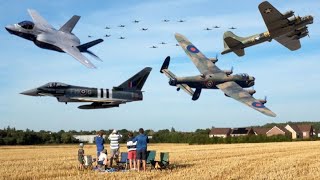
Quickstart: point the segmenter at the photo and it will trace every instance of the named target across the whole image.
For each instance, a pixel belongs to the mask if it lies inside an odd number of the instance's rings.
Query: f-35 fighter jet
[[[244,48],[252,46],[263,42],[275,40],[292,51],[299,49],[301,46],[299,39],[303,38],[309,34],[307,25],[313,23],[313,17],[309,15],[304,17],[294,16],[294,11],[289,11],[284,14],[280,13],[277,9],[272,6],[269,2],[266,1],[261,3],[258,7],[266,25],[268,29],[266,32],[259,34],[247,37],[239,37],[234,34],[230,31],[224,32],[224,51],[220,54],[225,54],[230,52],[234,52],[239,56],[243,56],[245,53]]]
[[[58,30],[54,28],[43,18],[39,15],[37,11],[28,9],[28,11],[34,22],[28,21],[23,21],[17,24],[5,26],[6,30],[10,33],[21,37],[25,39],[33,41],[38,47],[42,48],[56,51],[60,52],[64,52],[70,55],[84,65],[89,68],[97,68],[80,52],[84,52],[89,54],[100,60],[95,54],[87,49],[99,43],[103,42],[103,40],[99,39],[80,45],[80,41],[78,37],[73,34],[72,31],[75,26],[80,18],[81,17],[75,15]]]
[[[51,96],[57,98],[58,102],[63,102],[67,104],[69,102],[91,102],[91,104],[82,105],[77,108],[82,109],[97,109],[117,107],[121,104],[134,101],[139,101],[143,100],[143,95],[141,90],[151,71],[151,67],[147,67],[142,70],[120,85],[112,89],[92,88],[87,87],[75,86],[57,82],[51,82],[37,88],[25,91],[20,94],[31,96]]]
[[[265,98],[264,100],[255,99],[252,95],[257,91],[253,90],[248,90],[242,89],[253,86],[255,82],[255,78],[246,74],[240,74],[232,75],[233,71],[232,70],[221,70],[214,64],[218,61],[217,58],[208,58],[197,49],[188,39],[183,36],[179,34],[175,34],[176,39],[185,52],[191,59],[200,72],[201,74],[196,76],[182,77],[178,77],[168,70],[168,68],[170,61],[169,55],[165,60],[161,68],[160,72],[165,74],[169,79],[169,84],[172,86],[176,86],[178,92],[181,88],[187,93],[192,96],[192,100],[197,100],[199,97],[202,89],[219,89],[224,92],[225,95],[243,103],[252,108],[268,116],[276,117],[276,114],[263,105],[267,102]],[[192,88],[196,88],[195,92]]]

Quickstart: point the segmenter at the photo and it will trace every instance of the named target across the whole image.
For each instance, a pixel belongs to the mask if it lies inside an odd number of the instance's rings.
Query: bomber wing
[[[201,74],[205,75],[210,74],[219,73],[223,72],[212,62],[203,54],[185,37],[183,35],[176,33],[175,36],[176,39],[185,52],[191,59],[200,72]]]
[[[282,37],[273,38],[278,42],[292,51],[296,50],[300,48],[301,48],[301,44],[299,39],[293,39],[289,37],[285,36],[280,36]]]
[[[74,47],[60,47],[63,51],[75,58],[77,60],[84,65],[89,68],[97,68],[89,61],[91,60],[89,60],[80,52],[78,48]]]
[[[288,23],[288,20],[284,17],[282,13],[281,13],[267,1],[265,1],[261,3],[258,8],[270,33],[271,37],[272,35],[276,29],[278,29],[282,27]]]
[[[285,35],[280,37],[277,37],[276,31],[281,28],[286,26],[289,22],[287,18],[283,16],[283,14],[279,12],[276,8],[272,6],[269,2],[265,1],[266,2],[262,2],[259,6],[259,9],[262,16],[270,34],[274,39],[284,46],[293,51],[298,49],[301,47],[300,40],[298,39],[293,39]]]
[[[41,16],[40,15],[37,11],[32,9],[28,9],[28,12],[30,16],[31,16],[33,20],[36,25],[41,27],[46,28],[55,29]]]
[[[237,84],[234,82],[229,81],[218,85],[216,86],[221,90],[227,95],[232,98],[243,103],[252,108],[268,116],[274,117],[277,115],[274,113],[266,107],[265,108],[264,104],[259,101],[251,96],[250,94]]]

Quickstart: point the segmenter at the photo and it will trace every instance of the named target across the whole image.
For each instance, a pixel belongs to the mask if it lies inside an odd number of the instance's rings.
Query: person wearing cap
[[[146,167],[147,151],[147,143],[149,143],[149,141],[148,136],[144,134],[144,130],[145,129],[141,128],[139,130],[139,135],[136,136],[132,141],[132,142],[137,143],[136,146],[137,156],[136,154],[137,162],[137,168],[139,172],[140,170],[141,162],[142,160],[143,170],[146,171]]]
[[[84,162],[85,164],[84,159],[84,148],[83,150],[84,144],[82,143],[79,144],[78,154],[79,168],[79,170],[83,170],[84,168]]]
[[[115,161],[118,162],[119,150],[120,149],[119,142],[120,138],[121,140],[122,135],[118,133],[116,129],[114,129],[111,134],[110,134],[108,138],[110,141],[110,155],[111,153],[110,160],[110,167],[112,167],[113,161],[113,160],[117,160]]]
[[[102,131],[98,131],[97,134],[96,138],[95,136],[95,140],[97,151],[97,159],[99,156],[101,151],[104,150],[104,145],[105,141],[103,137],[103,133]]]
[[[103,149],[100,154],[98,158],[98,159],[97,163],[100,170],[105,170],[105,168],[107,164],[108,160],[107,155],[107,150],[105,149]]]

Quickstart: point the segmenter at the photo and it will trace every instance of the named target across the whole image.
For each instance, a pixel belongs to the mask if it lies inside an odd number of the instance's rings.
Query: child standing
[[[84,148],[83,150],[84,144],[82,143],[79,144],[78,154],[79,168],[79,170],[83,170],[84,166]]]
[[[128,154],[129,164],[129,168],[135,170],[136,168],[136,146],[137,142],[133,143],[133,133],[131,132],[128,133],[128,137],[129,139],[127,141]]]

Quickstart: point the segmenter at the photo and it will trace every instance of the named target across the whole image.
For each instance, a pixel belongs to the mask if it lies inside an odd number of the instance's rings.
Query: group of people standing
[[[129,168],[132,170],[136,170],[140,171],[142,169],[146,172],[146,168],[147,150],[148,136],[144,134],[144,129],[140,127],[139,134],[135,137],[133,137],[133,133],[131,132],[128,133],[127,148],[129,164]],[[97,165],[104,168],[108,166],[112,167],[114,161],[118,162],[119,158],[120,151],[120,147],[119,140],[123,137],[117,130],[113,130],[111,134],[107,137],[110,141],[110,162],[109,160],[107,151],[104,146],[105,140],[103,136],[104,135],[102,131],[98,131],[95,140],[97,151]],[[82,163],[84,154],[82,142],[78,151],[78,160]]]

